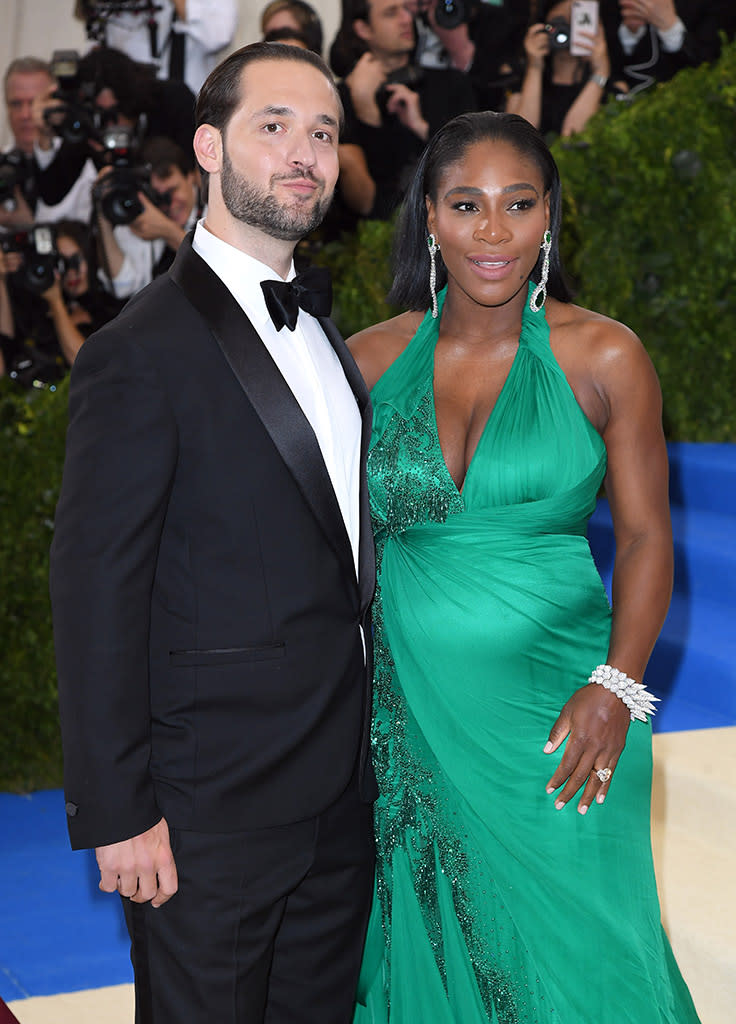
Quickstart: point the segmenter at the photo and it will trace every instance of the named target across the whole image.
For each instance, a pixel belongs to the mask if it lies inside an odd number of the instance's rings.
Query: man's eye
[[[281,125],[277,123],[269,123],[264,126],[264,128],[267,133],[274,134],[278,133],[281,129]]]
[[[326,141],[328,142],[332,141],[332,135],[328,131],[324,130],[318,130],[314,132],[314,137],[321,141]]]

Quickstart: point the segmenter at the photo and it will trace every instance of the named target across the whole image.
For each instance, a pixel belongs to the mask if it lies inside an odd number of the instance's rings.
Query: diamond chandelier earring
[[[535,313],[540,311],[544,305],[547,296],[546,287],[548,281],[550,261],[549,257],[552,243],[552,238],[550,230],[546,230],[540,248],[543,253],[543,260],[540,280],[533,292],[530,298],[530,309]]]
[[[435,254],[439,251],[440,247],[435,238],[434,234],[429,233],[427,240],[430,262],[429,284],[432,301],[432,317],[436,319],[438,315],[438,305],[436,291],[436,269]]]

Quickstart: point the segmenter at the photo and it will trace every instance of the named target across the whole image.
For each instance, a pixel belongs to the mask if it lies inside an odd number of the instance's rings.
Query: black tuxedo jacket
[[[64,755],[68,823],[74,848],[109,844],[143,832],[163,815],[174,828],[219,832],[284,824],[319,814],[342,793],[358,763],[365,800],[376,794],[368,753],[370,650],[369,607],[376,579],[364,474],[361,487],[360,567],[357,580],[349,540],[315,435],[268,352],[228,289],[192,249],[190,237],[183,243],[173,267],[130,302],[120,316],[85,342],[72,371],[66,462],[51,554],[51,585]],[[370,405],[363,381],[333,323],[320,321],[342,364],[361,412],[363,464],[370,432]],[[369,648],[366,666],[360,625]]]

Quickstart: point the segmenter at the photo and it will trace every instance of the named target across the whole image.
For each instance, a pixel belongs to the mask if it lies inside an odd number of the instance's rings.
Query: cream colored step
[[[8,1003],[9,1007],[21,1024],[132,1024],[134,1017],[134,990],[132,984],[45,997],[35,997]]]
[[[652,813],[652,841],[663,919],[682,973],[689,986],[703,1024],[732,1024],[735,1018],[736,990],[736,728],[731,728],[655,735],[654,744],[655,770]]]
[[[666,822],[667,828],[680,828],[718,846],[730,847],[736,857],[736,727],[658,734],[654,738],[653,826]]]

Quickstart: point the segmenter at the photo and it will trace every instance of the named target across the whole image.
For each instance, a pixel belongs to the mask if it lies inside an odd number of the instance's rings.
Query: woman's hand
[[[529,27],[524,39],[524,47],[526,55],[527,65],[531,67],[543,67],[545,59],[550,50],[550,38],[543,23],[536,23]]]
[[[555,808],[560,809],[584,786],[578,805],[578,812],[585,814],[593,800],[602,803],[608,791],[611,779],[603,783],[594,772],[608,767],[613,773],[625,743],[630,720],[630,711],[620,699],[600,685],[592,683],[576,691],[564,706],[550,732],[544,753],[554,753],[567,738],[565,750],[559,765],[547,784],[547,792],[551,794],[560,787],[564,787],[555,800]]]

